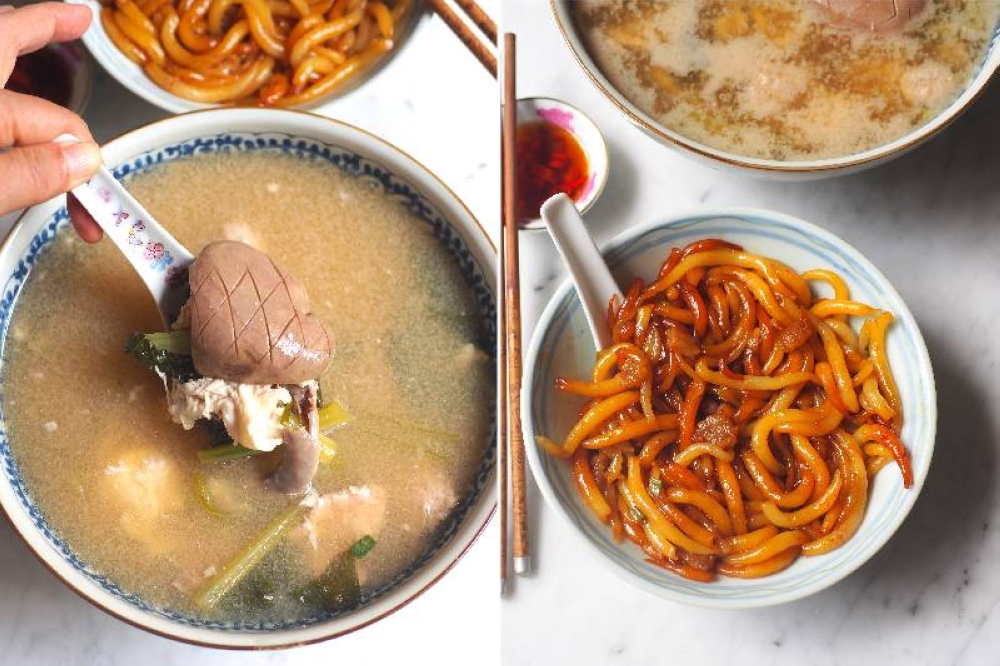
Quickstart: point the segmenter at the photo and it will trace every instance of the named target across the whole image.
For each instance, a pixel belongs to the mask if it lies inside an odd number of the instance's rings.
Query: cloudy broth
[[[4,405],[11,448],[29,489],[48,521],[80,557],[101,574],[157,607],[236,622],[292,622],[332,608],[306,595],[310,582],[361,538],[372,537],[376,545],[355,565],[361,593],[339,605],[354,606],[401,574],[430,547],[445,523],[469,495],[488,449],[494,367],[487,355],[477,306],[455,261],[423,225],[380,189],[327,165],[269,153],[228,153],[185,158],[131,178],[126,186],[194,252],[213,239],[232,238],[256,245],[302,280],[311,297],[313,310],[328,322],[336,345],[335,358],[321,380],[321,398],[341,404],[351,420],[331,433],[337,455],[322,464],[314,483],[325,512],[295,528],[238,588],[212,610],[196,609],[191,598],[270,523],[297,501],[264,490],[260,480],[276,463],[274,454],[221,463],[201,463],[195,452],[209,443],[202,428],[186,431],[169,421],[161,382],[121,350],[130,332],[158,330],[163,325],[142,285],[110,241],[90,248],[64,228],[35,266],[16,307],[5,349]]]
[[[805,160],[842,157],[886,144],[923,125],[947,107],[961,93],[981,63],[1000,14],[998,0],[931,0],[900,29],[879,33],[838,22],[818,2],[800,0],[579,0],[570,5],[588,51],[611,84],[648,116],[685,137],[714,148],[746,156],[780,160]]]

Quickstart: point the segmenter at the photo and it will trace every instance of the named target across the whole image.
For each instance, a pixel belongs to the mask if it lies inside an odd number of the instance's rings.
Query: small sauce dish
[[[18,57],[10,77],[5,87],[12,91],[40,97],[64,107],[76,113],[82,113],[90,97],[93,80],[93,72],[91,63],[80,43],[74,41],[47,45],[36,51]]]
[[[590,208],[603,191],[609,172],[608,150],[603,135],[595,123],[580,110],[562,101],[540,97],[518,99],[517,118],[517,194],[518,224],[520,228],[534,230],[545,228],[539,214],[540,205],[554,194],[565,192],[573,199],[581,213]]]

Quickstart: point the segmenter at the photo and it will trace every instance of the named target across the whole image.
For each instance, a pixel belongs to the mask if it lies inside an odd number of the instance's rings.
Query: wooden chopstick
[[[455,4],[465,12],[476,26],[489,40],[492,44],[497,45],[497,26],[490,16],[473,0],[455,0]]]
[[[497,413],[499,482],[498,487],[498,504],[500,515],[501,549],[500,557],[501,575],[501,596],[505,596],[508,569],[508,470],[507,377],[506,302],[506,281],[505,276],[506,254],[503,229],[501,228],[498,245],[499,251],[499,286],[497,300],[497,329],[498,387],[497,392],[498,400]],[[503,177],[501,183],[502,206],[507,207],[507,185]],[[506,159],[506,148],[502,148],[502,161]]]
[[[497,59],[492,50],[492,45],[480,38],[476,31],[470,28],[466,23],[452,7],[447,0],[428,0],[429,5],[433,11],[437,13],[462,42],[494,77],[497,78]],[[493,41],[495,45],[496,26],[485,13],[473,0],[456,0],[457,4],[467,13],[474,24],[489,38],[488,31],[492,26],[493,36]]]
[[[504,35],[502,92],[503,98],[502,136],[503,224],[503,277],[506,347],[506,367],[507,437],[509,446],[511,491],[512,497],[513,560],[515,573],[525,575],[531,571],[531,563],[528,540],[524,443],[521,425],[520,394],[522,374],[519,273],[518,231],[516,215],[516,143],[517,113],[515,36],[509,33]]]

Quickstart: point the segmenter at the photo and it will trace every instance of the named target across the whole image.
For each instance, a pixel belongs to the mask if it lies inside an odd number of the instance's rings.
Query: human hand
[[[101,154],[85,122],[73,112],[43,99],[0,89],[0,214],[47,200],[89,179],[101,164]],[[43,3],[15,9],[9,6],[0,6],[0,88],[9,80],[17,57],[36,50],[52,42],[68,41],[80,37],[89,26],[92,16],[90,9],[84,6],[59,3]],[[73,214],[78,205],[70,207],[71,217],[80,236],[86,241],[96,242],[102,235],[99,227],[87,215]],[[68,133],[79,139],[79,143],[56,142],[56,137]]]

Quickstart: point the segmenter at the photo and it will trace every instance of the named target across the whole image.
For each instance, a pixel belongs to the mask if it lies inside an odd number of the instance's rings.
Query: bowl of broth
[[[969,3],[946,0],[830,0],[737,2],[718,0],[631,2],[623,0],[551,0],[552,7],[565,40],[588,77],[628,119],[657,140],[710,165],[775,178],[810,178],[858,170],[899,156],[945,128],[973,102],[1000,65],[1000,49],[995,45],[1000,8],[996,0]]]
[[[370,624],[400,608],[439,580],[470,547],[494,511],[494,248],[474,217],[449,188],[403,152],[361,129],[309,114],[261,109],[226,109],[187,114],[139,128],[103,148],[107,166],[181,242],[196,252],[212,240],[231,239],[255,246],[297,275],[336,342],[333,360],[318,382],[323,402],[340,405],[333,455],[324,456],[313,483],[317,501],[262,557],[243,557],[268,540],[296,502],[261,485],[268,454],[224,462],[200,458],[208,432],[182,429],[168,419],[162,382],[122,351],[132,331],[157,331],[163,326],[149,293],[110,242],[88,247],[73,234],[63,201],[54,200],[27,210],[0,250],[3,432],[0,436],[0,504],[18,535],[49,570],[83,598],[130,624],[173,639],[227,649],[284,647],[329,639]],[[234,589],[207,606],[198,599],[208,582],[230,572],[235,560],[251,566]]]

